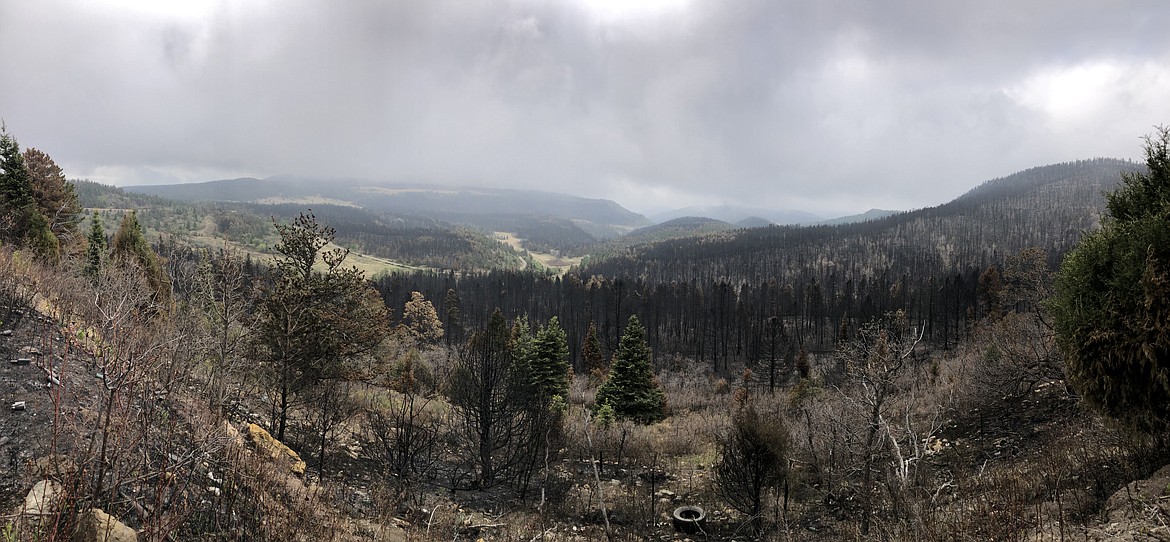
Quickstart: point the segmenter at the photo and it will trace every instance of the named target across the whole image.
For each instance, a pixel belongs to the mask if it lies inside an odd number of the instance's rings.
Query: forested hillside
[[[1102,192],[1116,185],[1121,173],[1141,168],[1132,162],[1098,159],[1035,168],[988,182],[950,203],[866,222],[833,226],[778,227],[743,229],[627,247],[607,257],[593,258],[561,279],[547,279],[521,273],[495,272],[457,277],[447,274],[385,277],[379,285],[389,300],[401,303],[412,289],[425,292],[429,299],[442,299],[450,288],[458,296],[471,326],[483,323],[475,319],[497,305],[510,314],[542,318],[559,313],[567,328],[572,351],[578,352],[587,322],[595,322],[605,345],[616,346],[621,324],[631,313],[640,315],[660,364],[670,355],[703,360],[723,374],[738,363],[753,365],[770,354],[781,328],[789,345],[800,345],[809,350],[831,349],[843,338],[850,338],[862,324],[893,310],[904,310],[911,320],[926,326],[926,340],[943,347],[952,347],[989,308],[989,268],[1002,275],[1006,258],[1029,248],[1040,248],[1050,270],[1085,231],[1097,225],[1104,202]],[[794,353],[784,346],[789,364]]]
[[[620,246],[561,276],[542,272],[481,233],[417,218],[317,202],[315,214],[294,203],[183,203],[66,181],[50,158],[0,135],[0,344],[0,394],[16,398],[0,424],[14,475],[0,479],[4,539],[95,542],[114,532],[123,540],[541,540],[740,539],[977,541],[1077,534],[1095,540],[1138,531],[1164,533],[1170,511],[1143,504],[1163,501],[1170,468],[1150,476],[1170,458],[1163,440],[1108,423],[1081,405],[1071,388],[1094,390],[1098,318],[1082,312],[1076,290],[1059,314],[1085,328],[1086,367],[1068,374],[1044,307],[1053,290],[1052,265],[1101,219],[1101,192],[1138,165],[1100,159],[1039,168],[987,183],[953,202],[861,224],[737,229],[706,219],[684,220],[643,231],[645,242]],[[1166,267],[1122,217],[1164,238],[1170,133],[1164,130],[1145,174],[1126,176],[1126,189],[1110,196],[1104,236],[1132,243],[1123,262],[1127,304],[1101,303],[1124,334],[1125,358],[1152,359],[1163,349]],[[349,249],[430,259],[438,269],[368,275]],[[1097,273],[1094,253],[1057,287],[1090,285],[1100,296],[1114,296],[1117,285],[1076,278]],[[1128,399],[1157,418],[1163,406],[1139,393]],[[555,220],[543,235],[565,243],[574,232]],[[1123,387],[1158,386],[1164,379],[1138,376]],[[653,241],[709,228],[716,233]],[[258,263],[244,245],[269,251]],[[1094,398],[1109,408],[1112,394]]]
[[[486,232],[467,227],[459,227],[431,217],[417,214],[386,215],[351,206],[335,205],[319,202],[310,207],[335,228],[337,242],[359,253],[394,262],[402,266],[465,271],[497,269],[523,269],[533,265],[528,255],[496,241]],[[156,240],[164,236],[178,237],[205,246],[221,245],[225,241],[255,254],[268,254],[276,240],[272,220],[290,220],[306,209],[306,204],[270,204],[200,201],[177,201],[86,181],[76,181],[78,200],[83,207],[107,213],[106,224],[116,223],[124,210],[134,209],[149,237]],[[387,264],[386,270],[396,269],[393,264]]]
[[[496,231],[510,232],[525,241],[525,249],[541,252],[559,252],[568,255],[580,255],[597,240],[612,238],[649,223],[645,218],[608,200],[592,199],[536,191],[446,187],[378,183],[348,179],[322,179],[288,175],[261,179],[245,178],[176,185],[133,186],[127,189],[134,192],[193,202],[295,203],[306,205],[332,204],[360,208],[384,220],[410,219],[423,217],[452,229],[465,228],[488,233]]]
[[[503,215],[483,215],[503,231],[518,231],[535,248],[593,251],[584,264],[561,278],[544,277],[525,256],[473,229],[453,228],[442,220],[418,215],[385,215],[353,207],[315,205],[319,217],[336,228],[338,242],[362,253],[429,268],[436,272],[381,277],[379,285],[388,302],[403,303],[416,289],[431,299],[457,299],[470,326],[481,325],[497,305],[508,315],[561,316],[575,358],[587,323],[594,322],[605,345],[615,347],[626,316],[640,314],[659,363],[671,356],[699,359],[723,374],[739,363],[755,364],[775,349],[781,330],[787,363],[791,364],[797,345],[811,351],[832,349],[839,340],[850,337],[864,322],[897,309],[926,327],[926,339],[943,347],[953,346],[988,309],[989,269],[1002,273],[1005,259],[1027,248],[1040,248],[1050,269],[1083,233],[1097,224],[1104,204],[1102,193],[1116,184],[1121,172],[1138,170],[1137,163],[1097,159],[1034,168],[985,183],[949,203],[860,223],[738,229],[707,219],[681,219],[643,229],[604,244],[589,244],[592,236],[567,220]],[[144,225],[157,231],[208,230],[201,217],[212,218],[211,233],[263,251],[273,242],[269,217],[292,218],[304,205],[290,203],[278,205],[196,203],[163,205],[164,200],[128,195],[117,189],[102,191],[82,182],[79,192],[86,207],[114,203],[149,204],[138,212]]]

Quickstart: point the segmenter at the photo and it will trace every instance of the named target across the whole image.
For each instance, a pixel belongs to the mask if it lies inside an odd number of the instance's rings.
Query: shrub
[[[790,437],[780,415],[760,415],[751,403],[742,406],[738,409],[727,432],[718,439],[720,458],[715,470],[718,491],[725,501],[747,516],[758,531],[762,528],[765,495],[785,481],[787,474],[787,456],[790,446]]]

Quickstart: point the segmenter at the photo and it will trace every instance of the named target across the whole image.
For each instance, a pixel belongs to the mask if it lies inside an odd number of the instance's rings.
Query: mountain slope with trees
[[[600,341],[610,351],[616,348],[624,321],[638,313],[660,365],[671,355],[703,360],[717,372],[727,375],[735,364],[755,365],[764,361],[791,369],[798,345],[810,351],[831,350],[839,341],[853,336],[863,323],[901,309],[910,320],[924,325],[927,342],[950,348],[969,335],[973,324],[994,310],[994,286],[989,270],[1002,274],[1006,260],[1028,249],[1037,249],[1041,266],[1051,270],[1084,232],[1098,225],[1104,204],[1103,191],[1116,185],[1121,173],[1139,170],[1142,166],[1125,161],[1100,159],[1037,168],[990,182],[949,203],[868,222],[847,225],[742,229],[628,247],[591,260],[557,280],[517,273],[497,272],[461,276],[415,275],[387,278],[378,283],[386,298],[401,303],[413,289],[435,298],[454,290],[472,324],[482,325],[480,318],[498,305],[508,314],[528,314],[538,319],[560,314],[573,352],[579,352],[587,323],[594,321]],[[575,370],[584,370],[580,359],[575,356]]]
[[[1090,407],[1158,408],[1161,357],[1165,352],[1166,131],[1146,166],[1100,160],[1040,168],[991,182],[948,204],[858,225],[740,230],[634,246],[561,276],[525,270],[414,272],[366,278],[321,213],[273,220],[232,205],[240,230],[264,218],[278,258],[257,263],[226,247],[200,248],[178,234],[149,244],[143,225],[153,211],[159,224],[215,230],[226,216],[198,214],[223,204],[92,210],[88,236],[56,229],[46,210],[74,202],[47,160],[20,154],[13,138],[0,142],[0,354],[0,395],[16,398],[0,423],[0,444],[11,468],[0,483],[0,529],[6,541],[90,541],[116,531],[127,540],[532,540],[739,539],[964,541],[1061,539],[1132,540],[1135,533],[1165,538],[1170,454],[1164,429],[1140,423],[1143,433],[1109,423]],[[1053,262],[1076,245],[1056,290],[1070,302],[1049,307]],[[1088,193],[1120,171],[1124,186],[1101,202]],[[341,224],[357,208],[322,206]]]
[[[309,206],[336,231],[335,241],[361,254],[387,263],[383,267],[387,270],[415,267],[458,270],[521,269],[532,265],[529,255],[496,241],[488,234],[472,228],[458,227],[433,218],[410,214],[390,216],[350,206],[319,203]],[[117,214],[133,209],[150,237],[155,240],[166,237],[181,238],[205,246],[221,245],[226,242],[260,256],[269,255],[277,239],[272,230],[272,220],[292,220],[307,208],[306,204],[269,204],[221,202],[176,201],[88,181],[76,181],[78,199],[83,207],[110,214],[108,221],[118,220]]]
[[[645,218],[607,200],[583,198],[539,191],[384,184],[348,179],[320,179],[287,175],[262,179],[246,178],[174,185],[128,186],[128,191],[186,201],[214,202],[326,204],[354,206],[384,217],[422,217],[456,226],[475,228],[485,232],[502,231],[513,233],[531,243],[530,249],[541,252],[556,250],[569,254],[579,254],[583,248],[599,239],[616,237],[632,229],[650,224]]]

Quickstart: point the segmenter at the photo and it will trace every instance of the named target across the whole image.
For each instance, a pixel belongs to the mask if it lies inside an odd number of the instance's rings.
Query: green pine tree
[[[525,386],[530,385],[532,363],[535,353],[535,342],[531,328],[526,318],[517,317],[509,330],[508,341],[508,347],[511,353],[512,365],[512,370],[518,380],[522,380],[515,384]]]
[[[595,323],[591,320],[588,325],[581,353],[582,358],[585,370],[588,374],[594,371],[606,371],[604,356],[601,349],[601,345],[597,335],[597,331]]]
[[[155,297],[155,301],[161,308],[169,305],[171,295],[171,287],[170,280],[159,258],[147,242],[136,216],[136,212],[132,210],[124,215],[112,242],[112,259],[120,264],[137,267],[147,281]]]
[[[530,377],[538,395],[543,398],[551,398],[555,395],[567,400],[569,384],[568,379],[569,366],[568,359],[569,355],[566,334],[559,324],[558,318],[554,316],[538,331],[534,340],[534,352],[530,362]]]
[[[387,308],[381,298],[368,282],[360,269],[344,266],[348,251],[344,249],[324,250],[333,239],[334,230],[319,223],[311,212],[302,214],[290,224],[274,224],[282,240],[273,248],[278,252],[276,267],[269,270],[269,284],[261,301],[253,338],[259,361],[271,371],[269,381],[277,440],[283,440],[291,411],[296,403],[315,390],[337,398],[323,383],[342,379],[354,371],[353,362],[376,348],[387,335]],[[314,264],[320,260],[326,265],[324,271],[313,271]]]
[[[93,279],[97,278],[103,266],[107,250],[106,238],[99,212],[94,211],[92,215],[91,225],[89,234],[87,238],[87,246],[85,268],[85,273]]]
[[[20,243],[24,241],[29,228],[30,211],[34,209],[34,203],[29,172],[16,139],[8,133],[4,125],[0,123],[0,219],[8,219],[12,228],[4,235],[9,241]]]
[[[1050,304],[1059,343],[1066,356],[1066,369],[1070,382],[1088,403],[1141,429],[1161,434],[1170,426],[1170,149],[1170,128],[1160,127],[1156,137],[1146,137],[1146,171],[1124,175],[1122,185],[1107,197],[1107,212],[1100,229],[1086,235],[1078,246],[1066,256],[1057,277],[1056,294]]]
[[[609,404],[618,417],[632,419],[638,422],[647,424],[662,420],[665,416],[665,401],[663,392],[654,377],[650,359],[650,351],[645,338],[645,330],[636,315],[631,316],[621,338],[608,379],[598,390],[596,400],[598,406]]]
[[[30,176],[18,143],[16,139],[6,131],[6,126],[0,125],[0,201],[7,209],[18,210],[32,204],[33,200]]]
[[[31,206],[25,209],[28,220],[25,243],[37,256],[45,260],[56,262],[60,255],[60,242],[53,233],[47,218],[36,208]]]

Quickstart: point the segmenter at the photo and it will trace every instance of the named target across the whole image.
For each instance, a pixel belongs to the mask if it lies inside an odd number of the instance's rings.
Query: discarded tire
[[[706,513],[704,509],[698,506],[691,506],[681,506],[675,509],[672,514],[672,522],[676,531],[691,534],[701,531],[705,523],[706,517]]]

